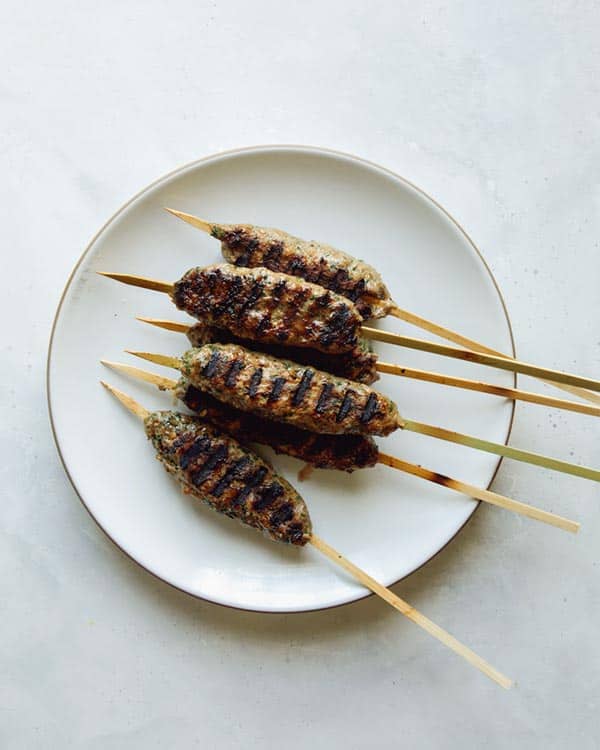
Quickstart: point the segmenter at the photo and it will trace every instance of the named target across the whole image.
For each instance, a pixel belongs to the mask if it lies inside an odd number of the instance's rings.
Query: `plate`
[[[190,594],[232,607],[281,612],[313,610],[343,604],[369,594],[313,549],[282,546],[184,496],[154,457],[139,423],[98,384],[101,378],[128,392],[150,409],[174,408],[168,395],[106,369],[98,361],[103,358],[145,365],[122,352],[126,348],[180,355],[187,342],[182,335],[153,328],[134,320],[139,315],[185,320],[165,295],[119,284],[94,273],[99,270],[133,273],[174,282],[190,267],[220,261],[219,243],[163,211],[165,205],[217,221],[276,226],[306,238],[317,238],[368,261],[381,271],[397,304],[503,351],[514,351],[508,317],[495,282],[480,253],[461,227],[431,198],[397,174],[353,156],[311,147],[270,146],[244,149],[208,157],[178,169],[144,189],[117,212],[92,240],[68,281],[55,319],[48,360],[48,400],[56,443],[72,485],[95,520],[120,548],[154,575]],[[258,449],[301,491],[309,506],[315,532],[387,586],[418,569],[456,535],[478,506],[474,500],[384,466],[348,474],[318,471],[300,485],[296,477],[301,463]],[[514,406],[503,399],[385,375],[376,386],[394,399],[406,417],[503,442],[508,439]],[[399,432],[378,442],[386,452],[483,487],[489,485],[500,462],[496,457],[408,432]],[[473,365],[382,344],[375,347],[383,360],[470,377],[482,376]],[[389,330],[421,335],[395,318],[379,322]],[[488,370],[485,379],[512,386],[512,374]]]

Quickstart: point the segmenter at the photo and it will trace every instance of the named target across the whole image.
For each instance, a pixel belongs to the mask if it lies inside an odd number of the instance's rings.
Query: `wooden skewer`
[[[600,471],[509,446],[489,441],[483,439],[400,417],[397,427],[429,436],[509,458],[534,465],[594,481],[600,481]],[[181,360],[175,357],[152,353],[124,350],[128,353],[154,363],[179,370],[181,365]]]
[[[579,523],[490,491],[460,481],[432,471],[389,455],[378,452],[378,462],[385,465],[474,498],[572,533],[577,533],[580,527]],[[123,373],[156,386],[161,390],[174,390],[177,385],[177,381],[128,365],[101,359],[102,364]]]
[[[112,279],[128,285],[161,292],[172,295],[174,291],[174,284],[140,276],[128,274],[112,273],[97,271],[98,274]]]
[[[451,347],[362,326],[360,330],[363,336],[376,340],[473,362],[511,371],[519,372],[563,383],[589,388],[600,392],[600,381],[557,371],[514,360]],[[174,285],[170,283],[127,274],[103,272],[96,272],[102,275],[127,284],[163,292],[173,295]]]
[[[167,330],[187,334],[192,326],[187,324],[165,319],[161,319],[149,318],[141,316],[136,316],[136,320]]]
[[[483,344],[437,324],[394,305],[389,314],[402,320],[465,348],[478,352],[508,359],[514,359],[514,357],[488,347]],[[541,378],[542,381],[564,391],[600,406],[600,395],[578,387],[558,383],[554,381]]]
[[[211,234],[213,227],[219,227],[220,225],[209,222],[193,215],[189,214],[166,207],[165,208],[166,211],[195,227],[209,234]]]
[[[401,418],[400,429],[404,429],[446,441],[502,456],[511,459],[594,481],[600,482],[600,471],[584,466],[574,464],[540,454],[489,441],[483,439],[449,430],[439,427]]]
[[[469,390],[486,393],[514,400],[518,400],[595,416],[600,416],[600,407],[562,399],[517,389],[504,387],[479,381],[445,375],[378,361],[375,367],[378,372]],[[190,329],[190,325],[170,320],[156,319],[137,316],[137,320],[174,332],[187,333]]]
[[[579,523],[533,506],[496,493],[490,490],[486,490],[402,460],[398,458],[379,452],[378,462],[393,468],[453,490],[457,492],[529,518],[539,521],[572,533],[577,533],[580,527]]]
[[[406,617],[443,643],[505,689],[512,687],[513,682],[456,639],[417,610],[374,579],[329,545],[325,541],[313,534],[311,538],[311,544],[335,563],[342,567],[364,586],[380,597]]]
[[[506,370],[512,371],[593,390],[600,391],[600,381],[589,378],[561,372],[512,359],[474,352],[470,350],[457,348],[445,345],[392,333],[378,329],[362,326],[361,333],[367,337],[379,341],[462,360]]]
[[[474,666],[487,676],[505,689],[512,687],[513,682],[447,632],[387,588],[378,582],[315,534],[311,535],[310,543],[325,556],[348,572],[360,583],[402,614]],[[144,419],[148,416],[149,412],[127,395],[103,381],[99,381],[110,392],[138,418]]]
[[[377,362],[376,369],[380,372],[409,378],[473,391],[486,393],[514,400],[522,401],[594,416],[600,416],[600,406],[577,402],[518,389],[499,386],[493,384],[426,371],[382,362]]]
[[[104,387],[122,403],[129,411],[141,420],[145,420],[151,412],[143,407],[130,396],[110,385],[104,381],[100,380],[101,385]]]
[[[401,308],[395,302],[389,313],[390,315],[406,322],[473,351],[496,356],[507,359],[515,359],[510,356],[490,348],[480,343],[442,326]],[[196,216],[169,208],[164,209],[171,214],[206,233],[213,235],[215,229],[219,229],[222,225],[204,220]],[[549,380],[541,380],[572,394],[596,404],[600,406],[600,396],[590,392],[585,389]]]

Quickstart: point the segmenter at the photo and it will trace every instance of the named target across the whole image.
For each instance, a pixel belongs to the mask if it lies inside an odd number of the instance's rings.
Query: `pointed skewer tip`
[[[132,397],[117,389],[100,379],[100,383],[118,400],[133,414],[143,420],[151,413],[147,409],[135,401]]]
[[[210,222],[188,213],[176,210],[168,207],[164,207],[166,211],[170,213],[178,218],[199,229],[210,234],[214,225]]]

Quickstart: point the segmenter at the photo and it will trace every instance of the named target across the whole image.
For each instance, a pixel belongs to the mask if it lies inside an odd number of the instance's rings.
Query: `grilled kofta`
[[[290,347],[274,344],[265,344],[245,339],[235,335],[230,331],[212,326],[207,326],[199,323],[187,329],[186,334],[193,347],[198,347],[208,343],[232,343],[247,347],[252,350],[268,354],[276,357],[289,359],[300,364],[311,365],[319,369],[348,379],[367,384],[371,384],[380,378],[376,369],[377,355],[370,350],[368,341],[359,337],[357,349],[353,352],[334,355],[325,353],[314,349],[305,349],[298,347]]]
[[[274,540],[303,546],[310,540],[312,531],[310,518],[305,502],[289,483],[281,477],[264,461],[224,433],[195,417],[169,411],[149,413],[144,421],[146,433],[157,451],[157,457],[181,485],[184,491],[202,500],[215,510],[264,532]]]
[[[172,298],[177,307],[208,325],[227,329],[237,336],[262,342],[316,349],[328,353],[357,352],[359,333],[362,319],[358,310],[350,300],[302,279],[261,268],[241,268],[228,264],[218,264],[203,268],[193,268],[174,284]]]
[[[379,273],[367,263],[329,245],[315,241],[306,241],[281,230],[245,224],[223,224],[205,223],[210,234],[221,241],[222,254],[228,262],[245,267],[265,267],[273,271],[293,275],[326,288],[351,300],[356,306],[364,319],[385,317],[393,306],[390,294]]]
[[[193,385],[238,408],[278,422],[283,422],[319,433],[334,434],[348,433],[386,435],[399,427],[400,419],[395,404],[388,398],[365,385],[337,377],[316,369],[248,350],[238,345],[209,344],[202,347],[188,350],[181,359],[180,371]]]
[[[217,428],[232,436],[242,443],[252,442],[270,446],[278,454],[288,455],[304,461],[317,468],[339,470],[349,472],[359,469],[374,466],[378,459],[378,448],[372,437],[352,434],[344,435],[331,435],[319,434],[298,428],[291,425],[272,422],[261,417],[242,411],[220,401],[190,384],[186,378],[180,378],[173,390],[175,395],[191,410],[196,412]]]

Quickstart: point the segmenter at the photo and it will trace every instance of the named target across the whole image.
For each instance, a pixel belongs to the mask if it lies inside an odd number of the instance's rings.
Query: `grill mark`
[[[217,498],[221,496],[225,490],[231,483],[250,463],[250,459],[248,456],[244,456],[235,462],[234,464],[214,487],[211,492]]]
[[[363,410],[360,416],[360,422],[364,424],[371,420],[372,416],[373,417],[377,407],[377,396],[375,393],[371,393]]]
[[[258,240],[256,238],[252,239],[247,238],[244,232],[241,232],[241,238],[238,244],[242,250],[242,254],[236,259],[235,264],[237,266],[252,266],[252,256],[259,244]]]
[[[265,265],[273,270],[277,270],[279,266],[279,261],[284,248],[283,243],[272,243],[271,246],[264,259]]]
[[[306,393],[314,376],[314,371],[308,369],[303,372],[301,381],[293,396],[292,401],[293,406],[297,406],[302,403]]]
[[[333,389],[333,385],[327,382],[323,387],[316,406],[315,410],[318,414],[322,414],[326,409],[329,403],[330,396]]]
[[[228,290],[223,300],[214,307],[212,315],[217,316],[221,314],[231,307],[233,302],[242,290],[242,280],[239,276],[235,276],[233,280],[225,279],[225,283],[228,288]],[[220,274],[222,281],[223,279],[223,274]]]
[[[200,455],[209,447],[210,439],[205,436],[194,441],[191,446],[181,453],[179,460],[179,465],[182,470],[186,470],[191,462],[195,460]]]
[[[256,369],[252,375],[248,388],[248,394],[251,398],[255,398],[257,394],[258,388],[262,380],[263,372],[263,367]]]
[[[239,505],[243,503],[254,488],[262,482],[268,470],[264,467],[261,467],[247,479],[244,487],[238,492],[233,501],[233,505]]]
[[[264,333],[265,330],[269,325],[271,321],[268,313],[264,313],[260,319],[255,329],[255,335],[260,336]]]
[[[304,534],[304,530],[301,523],[296,523],[288,526],[288,537],[292,544],[299,544],[303,540]]]
[[[279,301],[281,297],[287,288],[287,282],[284,280],[282,280],[277,283],[273,289],[272,296],[274,300]]]
[[[228,446],[221,444],[215,449],[202,466],[191,474],[190,480],[194,486],[198,486],[204,482],[216,468],[220,466],[227,457],[228,453]]]
[[[208,362],[202,370],[202,376],[210,378],[215,374],[218,364],[219,365],[221,357],[219,351],[213,351]]]
[[[289,271],[290,275],[294,275],[302,277],[306,276],[306,265],[302,259],[297,256],[294,257],[289,265]]]
[[[328,347],[337,340],[343,343],[351,343],[351,339],[356,339],[351,335],[353,331],[343,330],[347,323],[351,315],[350,308],[344,304],[340,304],[335,311],[326,322],[324,329],[320,337],[320,341],[321,345]]]
[[[356,303],[357,299],[364,293],[365,287],[365,281],[362,277],[360,280],[345,292],[345,296],[349,298],[351,301]]]
[[[268,398],[268,403],[271,403],[277,400],[281,394],[285,383],[286,382],[284,377],[277,377],[272,380],[272,388]]]
[[[350,308],[346,305],[340,305],[339,307],[331,317],[330,320],[330,326],[335,329],[338,329],[346,325],[350,316]]]
[[[341,405],[336,416],[336,422],[341,422],[348,414],[353,407],[352,396],[354,395],[354,391],[348,390],[345,394]]]
[[[342,269],[338,269],[334,276],[332,277],[328,287],[334,291],[339,294],[344,294],[344,288],[350,278],[346,270]]]
[[[253,510],[260,511],[267,509],[284,493],[283,487],[278,483],[273,483],[264,487],[260,494],[260,496],[253,504]]]
[[[293,505],[290,503],[284,503],[282,506],[272,513],[270,519],[271,523],[275,526],[279,526],[292,519],[294,514]]]
[[[251,290],[246,299],[238,311],[239,318],[241,317],[249,310],[253,307],[261,295],[263,291],[263,282],[260,280],[256,280]]]
[[[232,363],[228,371],[225,381],[225,385],[230,388],[234,386],[237,380],[239,374],[244,367],[243,362],[236,358]]]

